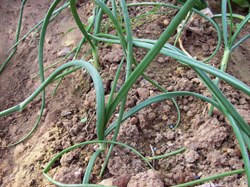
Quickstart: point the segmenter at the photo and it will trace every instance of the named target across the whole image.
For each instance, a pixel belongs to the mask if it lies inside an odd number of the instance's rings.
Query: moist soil
[[[231,126],[227,120],[216,108],[212,117],[208,116],[209,104],[191,96],[175,98],[181,112],[181,120],[179,125],[174,131],[170,130],[176,124],[178,117],[177,111],[171,99],[152,104],[122,123],[117,140],[134,148],[146,157],[166,154],[185,147],[185,151],[173,156],[153,161],[154,171],[136,154],[127,148],[120,146],[115,146],[102,179],[97,178],[105,158],[105,152],[99,156],[91,174],[90,183],[98,183],[105,179],[113,180],[113,185],[126,186],[171,186],[229,171],[244,168],[243,162],[238,143]],[[6,148],[0,148],[0,187],[40,186],[49,187],[53,186],[44,176],[42,172],[48,163],[61,151],[75,144],[96,139],[96,109],[95,92],[92,80],[89,74],[81,69],[69,75],[65,76],[53,98],[50,98],[57,84],[55,82],[46,87],[46,100],[42,118],[37,128],[29,138],[18,145]],[[0,107],[1,111],[19,104],[34,92],[41,83],[39,77],[33,78],[39,73],[38,60],[38,52],[39,34],[35,30],[19,44],[15,54],[0,75]],[[193,70],[166,56],[158,55],[144,73],[168,91],[190,91],[213,97]],[[77,28],[66,34],[65,33],[76,25],[68,7],[66,8],[49,24],[46,35],[44,47],[44,67],[48,67],[61,59],[64,52],[75,47],[83,36]],[[0,145],[4,146],[17,142],[23,138],[32,130],[39,116],[42,98],[41,94],[31,101],[21,113],[17,112],[0,118]],[[77,148],[61,156],[53,165],[48,174],[56,180],[63,183],[81,183],[88,162],[98,145],[92,144]],[[21,2],[16,0],[2,0],[0,6],[1,22],[0,33],[0,66],[9,57],[4,53],[14,44]],[[187,30],[182,36],[183,46],[190,55],[202,61],[212,54],[217,44],[217,32],[208,24],[205,28],[206,34],[198,34]],[[119,63],[123,57],[123,52],[120,45],[99,43],[99,57],[102,68],[100,72],[103,82],[105,94],[105,98],[108,98]],[[159,8],[168,15],[158,14],[154,15],[147,21],[132,28],[133,36],[137,38],[158,39],[177,11],[167,8]],[[248,39],[231,53],[228,64],[227,72],[250,86],[249,62],[250,58],[250,43]],[[23,36],[44,17],[52,1],[28,1],[25,5],[20,36]],[[250,101],[248,96],[220,80],[219,87],[246,121],[250,125]],[[126,106],[126,111],[143,101],[162,92],[140,77],[130,90]],[[211,181],[222,186],[247,186],[246,174],[238,174]],[[87,18],[91,16],[94,3],[90,1],[78,3],[78,12],[83,23],[87,25]],[[151,6],[128,7],[131,18],[145,13],[151,10]],[[219,68],[223,53],[223,46],[215,57],[206,63]],[[133,50],[136,61],[140,62],[147,53],[145,49],[135,48]],[[123,65],[116,88],[116,94],[124,82],[126,65]],[[60,65],[71,60],[73,56],[69,56],[65,61],[45,71],[45,79]],[[78,60],[90,49],[88,45],[84,45],[78,56]],[[217,2],[211,2],[211,10],[217,13],[218,9]],[[250,26],[246,25],[240,37],[249,34]],[[110,120],[110,125],[117,119],[118,107]],[[235,9],[236,13],[247,14],[245,9]],[[115,35],[115,30],[110,28],[107,33]],[[88,55],[83,59],[89,61],[92,57]],[[175,39],[171,38],[168,43],[173,44]],[[106,139],[112,140],[112,132]],[[105,14],[103,23],[108,22]],[[215,76],[209,75],[213,80]],[[85,122],[80,121],[87,118]]]

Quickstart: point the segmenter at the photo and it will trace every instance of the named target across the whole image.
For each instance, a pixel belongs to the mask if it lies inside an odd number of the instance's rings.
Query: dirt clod
[[[69,168],[69,167],[64,166],[60,168],[59,168],[56,172],[53,178],[55,180],[62,183],[69,184],[80,184],[82,183],[83,171],[82,169],[77,167],[73,167]]]
[[[164,187],[164,183],[160,180],[159,174],[155,171],[151,170],[146,171],[148,172],[139,173],[135,176],[132,177],[127,186],[128,187],[150,187],[155,186],[160,187]]]
[[[60,50],[57,54],[58,57],[63,57],[70,53],[71,51],[72,50],[68,47],[63,48],[61,51]]]
[[[112,185],[119,187],[127,187],[127,185],[130,180],[132,176],[129,174],[124,174],[120,176],[114,179],[113,179],[112,183],[114,183]]]

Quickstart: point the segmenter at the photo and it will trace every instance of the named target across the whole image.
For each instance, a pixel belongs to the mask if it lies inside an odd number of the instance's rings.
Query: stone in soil
[[[200,156],[199,156],[198,152],[197,152],[193,150],[188,150],[185,154],[185,158],[188,163],[192,163],[199,159]]]
[[[129,174],[122,174],[122,175],[116,178],[112,181],[112,185],[119,187],[127,187],[127,185],[130,180],[132,176]]]
[[[53,178],[55,180],[61,183],[70,184],[80,184],[82,183],[83,171],[81,168],[77,167],[68,167],[62,166],[64,167],[59,168],[56,172]]]
[[[60,52],[57,53],[58,58],[59,57],[63,57],[70,53],[71,51],[72,50],[68,47],[63,48]]]
[[[139,173],[135,176],[132,177],[127,186],[128,187],[153,187],[151,186],[160,187],[164,187],[164,183],[160,180],[160,176],[159,176],[158,172],[151,169],[146,172]]]
[[[227,129],[215,118],[214,118],[209,121],[207,121],[202,125],[199,128],[194,136],[194,137],[187,139],[186,143],[185,141],[185,146],[194,150],[211,147],[220,147],[223,141],[227,138],[228,134]]]

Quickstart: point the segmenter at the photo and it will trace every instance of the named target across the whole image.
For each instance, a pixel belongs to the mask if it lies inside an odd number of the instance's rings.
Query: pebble
[[[122,187],[127,187],[127,185],[130,180],[132,176],[129,174],[123,174],[117,178],[113,179],[112,184],[113,186]]]
[[[175,138],[175,132],[171,131],[172,132],[167,132],[169,133],[165,132],[164,131],[163,136],[169,140],[171,140]]]
[[[86,100],[85,102],[84,100],[84,104],[87,108],[88,107],[90,106],[90,102]]]
[[[163,21],[164,25],[168,26],[170,22],[166,19]]]
[[[78,115],[74,115],[73,118],[73,122],[76,123],[79,121],[79,116]]]
[[[37,154],[36,161],[40,161],[44,160],[44,156],[41,152],[38,156]]]
[[[149,89],[145,88],[138,88],[137,91],[140,98],[144,98],[149,96],[150,92],[149,93]]]
[[[240,105],[248,104],[247,103],[247,102],[245,98],[242,98],[238,101],[240,101]]]
[[[56,127],[62,127],[63,125],[64,124],[60,121],[56,123]]]
[[[241,151],[238,147],[235,151],[237,156],[240,157],[242,157]]]
[[[102,180],[99,184],[98,182],[99,185],[108,186],[113,186],[113,178],[110,178]]]
[[[76,127],[72,127],[69,132],[71,136],[75,136],[79,133],[79,129]]]
[[[67,109],[68,110],[65,110],[61,112],[61,116],[64,117],[73,113]]]
[[[212,111],[213,114],[219,116],[223,114],[215,107],[213,109],[213,113]],[[210,109],[211,105],[212,104],[208,103],[208,112]]]
[[[147,117],[148,120],[151,121],[155,119],[156,118],[156,114],[154,113],[149,113]]]
[[[57,54],[58,57],[63,57],[70,53],[71,51],[72,50],[68,47],[63,48],[61,51],[60,50]]]
[[[131,122],[132,123],[137,124],[139,122],[138,118],[134,117],[132,117]]]
[[[162,120],[166,121],[168,119],[167,115],[163,115],[162,118]]]
[[[193,150],[188,150],[185,155],[185,158],[188,163],[193,163],[197,160],[198,160],[200,156],[199,156],[198,152],[197,152]]]
[[[210,48],[208,44],[207,43],[203,43],[202,46],[203,51],[205,52],[209,51]]]
[[[185,99],[184,100],[183,104],[186,105],[187,105],[188,101],[189,100]]]
[[[148,170],[147,172],[143,172],[139,173],[131,178],[128,184],[127,183],[127,187],[136,187],[147,186],[164,187],[164,183],[162,182],[160,178],[160,174],[156,171],[152,170]]]
[[[71,54],[66,58],[69,60],[73,60],[73,59],[75,55],[76,54],[71,53],[73,54]]]
[[[201,173],[200,171],[197,175],[199,178],[203,175],[202,171]]]
[[[61,159],[60,160],[61,165],[64,166],[70,166],[70,165],[74,159],[74,155],[73,152],[69,152],[67,153],[62,155]]]
[[[43,110],[43,114],[41,115],[46,115],[48,111],[45,107]],[[39,116],[41,111],[40,109],[37,113],[38,117]]]
[[[155,154],[159,154],[157,155],[161,154],[161,151],[159,149],[155,151],[157,153]]]
[[[194,113],[193,112],[189,110],[187,113],[187,116],[190,118],[194,116]]]
[[[158,62],[163,63],[165,62],[165,59],[163,57],[159,57],[158,60]]]
[[[188,106],[184,106],[183,109],[183,110],[187,112],[189,109],[189,107]]]

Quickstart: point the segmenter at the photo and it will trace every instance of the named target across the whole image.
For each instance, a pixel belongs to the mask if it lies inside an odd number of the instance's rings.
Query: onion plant
[[[27,0],[23,0],[21,4],[20,13],[18,25],[16,35],[16,42],[18,42],[20,31],[22,20],[23,8]],[[15,46],[13,51],[6,60],[3,64],[0,69],[0,74],[4,68],[9,61],[15,53],[17,49],[17,46]]]
[[[222,10],[220,15],[215,15],[214,18],[216,18],[221,17],[222,25],[222,34],[225,47],[224,48],[224,52],[220,67],[220,70],[225,72],[226,70],[229,57],[231,54],[231,52],[243,42],[250,37],[250,33],[237,42],[236,41],[237,38],[244,26],[249,21],[250,17],[250,12],[245,18],[240,15],[233,14],[230,2],[226,0],[223,0],[222,3],[221,10]],[[233,34],[233,18],[235,18],[242,19],[241,23],[238,25],[236,30]],[[219,82],[219,80],[218,76],[214,81],[217,86]],[[210,117],[212,115],[213,107],[212,105],[209,112]],[[229,11],[228,15],[227,13],[227,6],[229,10]],[[229,19],[229,30],[228,27],[228,17]]]
[[[250,96],[250,88],[244,83],[223,71],[225,65],[219,70],[205,63],[191,58],[174,46],[166,43],[176,30],[178,26],[190,11],[200,14],[214,25],[218,33],[218,45],[216,50],[206,61],[212,58],[218,50],[220,46],[221,31],[216,23],[212,20],[192,7],[200,2],[197,0],[187,0],[182,7],[175,6],[162,3],[146,3],[126,4],[125,0],[120,0],[120,4],[123,14],[123,19],[124,23],[121,23],[117,15],[117,6],[116,1],[112,0],[112,8],[106,6],[107,1],[95,0],[92,1],[98,5],[93,11],[93,19],[88,29],[85,29],[77,13],[75,5],[75,0],[66,1],[64,6],[69,4],[74,18],[79,28],[84,36],[82,40],[76,48],[77,52],[73,60],[60,66],[45,81],[44,77],[43,58],[43,47],[47,26],[52,16],[56,13],[55,8],[61,0],[55,0],[52,4],[45,18],[42,23],[39,45],[39,64],[41,81],[41,85],[37,90],[21,103],[0,113],[1,117],[16,111],[22,111],[28,103],[34,99],[41,91],[43,97],[40,116],[37,123],[28,136],[21,140],[8,146],[16,145],[28,137],[35,129],[40,120],[45,100],[45,88],[53,82],[83,67],[89,73],[93,80],[96,93],[97,109],[96,114],[96,134],[98,140],[85,142],[74,145],[64,150],[54,157],[51,162],[47,165],[43,173],[48,180],[58,186],[101,186],[96,184],[89,184],[90,176],[95,161],[100,154],[109,147],[109,151],[107,155],[100,174],[101,178],[113,148],[117,144],[128,148],[136,153],[153,169],[148,160],[163,158],[185,151],[184,147],[169,154],[147,158],[136,150],[126,145],[116,141],[121,123],[132,116],[137,112],[154,103],[168,99],[172,99],[178,111],[178,120],[176,128],[180,120],[180,113],[177,104],[173,98],[184,96],[193,96],[210,103],[223,113],[228,119],[231,124],[239,143],[244,163],[245,169],[232,171],[205,178],[176,186],[186,186],[193,185],[210,180],[234,174],[246,173],[248,182],[250,182],[250,163],[248,153],[250,149],[250,128],[234,107],[228,100],[218,87],[218,84],[211,79],[206,73],[209,73],[223,80],[229,84]],[[144,73],[145,69],[150,65],[156,56],[160,53],[175,59],[180,63],[193,69],[212,94],[214,99],[209,98],[197,93],[185,91],[177,91],[169,93],[162,87],[147,77]],[[165,6],[180,10],[162,34],[157,41],[146,39],[137,39],[132,36],[131,23],[127,8],[129,6],[146,6],[151,5],[158,7]],[[60,183],[51,178],[47,173],[50,169],[53,163],[65,153],[80,146],[94,143],[99,143],[99,149],[92,156],[86,169],[82,184],[66,184]],[[121,44],[125,58],[121,62],[117,71],[107,104],[105,105],[104,91],[101,77],[98,71],[100,67],[97,54],[97,46],[99,42],[115,43]],[[141,75],[153,85],[160,89],[163,93],[148,99],[140,103],[125,113],[125,105],[129,91],[136,81]],[[225,44],[225,52],[222,62],[227,62],[229,52],[250,36],[249,35],[233,45],[235,40],[243,26],[249,20],[249,15],[244,18],[238,29],[233,36],[229,35],[229,40],[227,40],[227,32],[226,17],[234,15],[230,12],[229,16],[226,12],[226,0],[222,0],[222,30],[223,40]],[[94,66],[90,63],[83,60],[77,60],[77,55],[81,48],[84,42],[88,42],[92,49],[94,61]],[[107,14],[115,28],[118,36],[111,35],[99,32],[103,13]],[[125,81],[123,85],[116,95],[114,93],[117,82],[122,66],[125,62],[126,58],[126,74]],[[149,51],[139,64],[133,54],[133,47],[143,48]],[[120,103],[119,116],[117,120],[109,126],[110,117],[114,114],[115,110]],[[114,130],[112,141],[107,141],[106,138]],[[94,33],[89,32],[93,25]],[[14,45],[14,49],[20,42],[19,41]],[[135,69],[131,70],[134,63]],[[125,30],[121,27],[125,25]],[[230,26],[230,33],[232,29]]]

